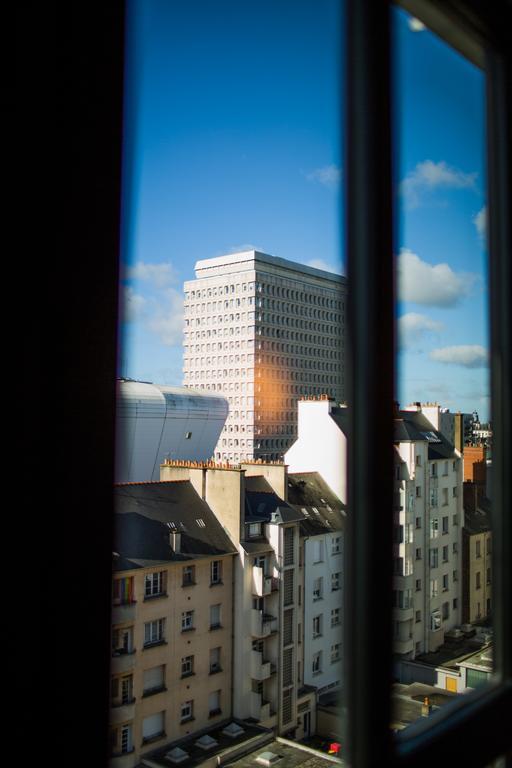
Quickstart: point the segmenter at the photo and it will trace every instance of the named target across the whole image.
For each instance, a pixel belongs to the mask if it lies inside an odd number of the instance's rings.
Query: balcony
[[[251,633],[253,637],[266,637],[276,632],[277,632],[277,618],[256,609],[251,609]]]
[[[414,605],[412,604],[407,607],[397,607],[393,608],[393,619],[400,622],[411,621],[414,615]]]
[[[252,594],[255,596],[262,597],[270,595],[272,592],[277,590],[278,586],[278,579],[264,574],[264,568],[257,566],[253,566],[252,573]]]
[[[260,681],[267,679],[276,672],[276,665],[272,662],[263,660],[263,653],[256,651],[251,651],[251,668],[250,674],[251,678]]]
[[[118,604],[113,605],[112,610],[112,625],[129,622],[133,622],[135,618],[136,604],[136,600],[130,603]]]
[[[113,654],[111,664],[111,674],[119,674],[128,672],[133,670],[135,666],[135,648],[133,651],[122,653],[117,652]]]
[[[271,715],[270,702],[264,700],[261,694],[252,692],[250,694],[250,703],[249,707],[250,711],[250,716],[260,721],[267,720]]]
[[[408,638],[404,639],[393,639],[393,653],[401,655],[412,652],[414,648],[414,641],[412,635]]]
[[[112,703],[110,713],[110,725],[114,726],[127,722],[125,721],[133,720],[135,713],[135,698],[132,698],[131,700],[125,703],[121,704]]]
[[[122,753],[113,754],[110,758],[110,765],[114,768],[132,768],[135,764],[135,751],[132,747],[128,752]]]

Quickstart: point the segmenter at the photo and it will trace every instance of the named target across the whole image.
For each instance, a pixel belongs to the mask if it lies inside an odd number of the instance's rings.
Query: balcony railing
[[[119,624],[135,620],[136,601],[128,603],[114,604],[112,608],[112,624]]]
[[[122,704],[113,703],[110,712],[110,722],[111,726],[119,725],[133,719],[135,714],[135,698],[132,698],[129,702]]]
[[[255,637],[265,637],[276,632],[277,630],[277,618],[269,614],[263,613],[263,611],[252,609],[251,614],[251,634]]]
[[[256,680],[261,681],[267,679],[276,672],[276,666],[273,662],[263,659],[263,653],[256,651],[251,651],[251,677]]]
[[[114,651],[112,656],[111,669],[112,674],[118,674],[132,670],[134,668],[136,659],[135,654],[135,648],[133,650],[121,653]]]

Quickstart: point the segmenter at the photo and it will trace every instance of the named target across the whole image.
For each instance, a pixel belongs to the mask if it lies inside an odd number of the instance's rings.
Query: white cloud
[[[398,320],[398,328],[399,346],[403,349],[414,349],[428,333],[435,333],[441,331],[444,327],[443,323],[433,320],[425,315],[412,312],[401,316]]]
[[[400,191],[406,200],[409,207],[414,208],[420,204],[423,193],[441,188],[448,189],[474,189],[476,184],[477,172],[467,173],[450,166],[443,161],[436,163],[430,160],[426,160],[417,164],[415,168],[403,179],[400,185]]]
[[[136,293],[131,286],[125,286],[121,299],[122,301],[122,314],[124,322],[135,322],[143,315],[147,302],[145,297]]]
[[[435,361],[445,364],[450,364],[470,368],[483,368],[488,366],[488,352],[483,346],[477,345],[460,345],[441,348],[433,350],[430,354],[430,358]]]
[[[128,267],[126,271],[126,275],[127,279],[144,282],[148,282],[160,289],[164,288],[176,281],[176,275],[173,267],[170,262],[154,263],[148,263],[140,260],[133,265]]]
[[[317,182],[327,187],[331,187],[332,188],[337,187],[341,180],[342,170],[334,164],[330,164],[322,167],[317,168],[306,174],[306,178],[310,181]]]
[[[487,228],[487,209],[485,204],[480,211],[474,216],[472,220],[475,226],[480,237],[485,237]]]
[[[408,25],[410,30],[414,32],[417,32],[425,30],[426,28],[425,24],[418,19],[414,17],[410,17],[408,21]]]
[[[170,288],[162,294],[161,299],[153,303],[153,311],[146,324],[148,329],[158,335],[162,343],[166,346],[172,346],[181,344],[183,335],[183,297],[181,293],[174,289]]]
[[[240,245],[230,246],[228,250],[216,255],[223,255],[228,254],[241,253],[249,251],[258,251],[263,253],[267,252],[256,245],[250,243],[246,243]]]
[[[305,263],[306,265],[314,268],[337,274],[341,274],[341,267],[334,267],[322,259],[313,259]]]
[[[398,257],[397,265],[398,277],[398,291],[400,300],[429,306],[446,307],[453,307],[463,298],[469,294],[476,277],[473,275],[461,273],[455,273],[448,264],[444,263],[433,265],[424,261],[409,249],[402,249]]]

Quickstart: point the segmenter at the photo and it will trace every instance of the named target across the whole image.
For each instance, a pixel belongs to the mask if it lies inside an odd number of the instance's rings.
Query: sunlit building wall
[[[136,482],[160,479],[160,464],[166,459],[194,460],[201,461],[210,459],[228,414],[228,402],[220,395],[210,395],[204,392],[194,392],[182,387],[159,386],[155,384],[129,380],[119,380],[117,392],[117,423],[116,482]]]
[[[185,282],[184,386],[225,396],[229,403],[229,415],[215,450],[215,459],[236,462],[254,458],[279,459],[297,437],[297,401],[301,396],[327,394],[339,402],[345,399],[344,361],[345,357],[345,311],[347,280],[342,276],[251,250],[196,262],[196,279]]]

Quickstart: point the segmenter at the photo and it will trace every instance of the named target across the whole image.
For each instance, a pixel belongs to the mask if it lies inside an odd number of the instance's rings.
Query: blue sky
[[[229,0],[170,3],[166,0],[131,0],[128,13],[122,258],[124,310],[119,371],[124,375],[163,384],[181,384],[182,281],[193,278],[196,260],[251,247],[300,262],[344,272],[342,217],[343,206],[342,125],[343,90],[341,37],[343,21],[337,1],[301,2],[265,0],[241,3]],[[400,228],[396,244],[402,300],[397,308],[402,351],[399,356],[400,402],[435,399],[454,410],[476,410],[487,418],[487,336],[485,298],[483,116],[483,75],[423,29],[412,29],[409,16],[396,12],[397,86],[397,177],[399,181]]]

